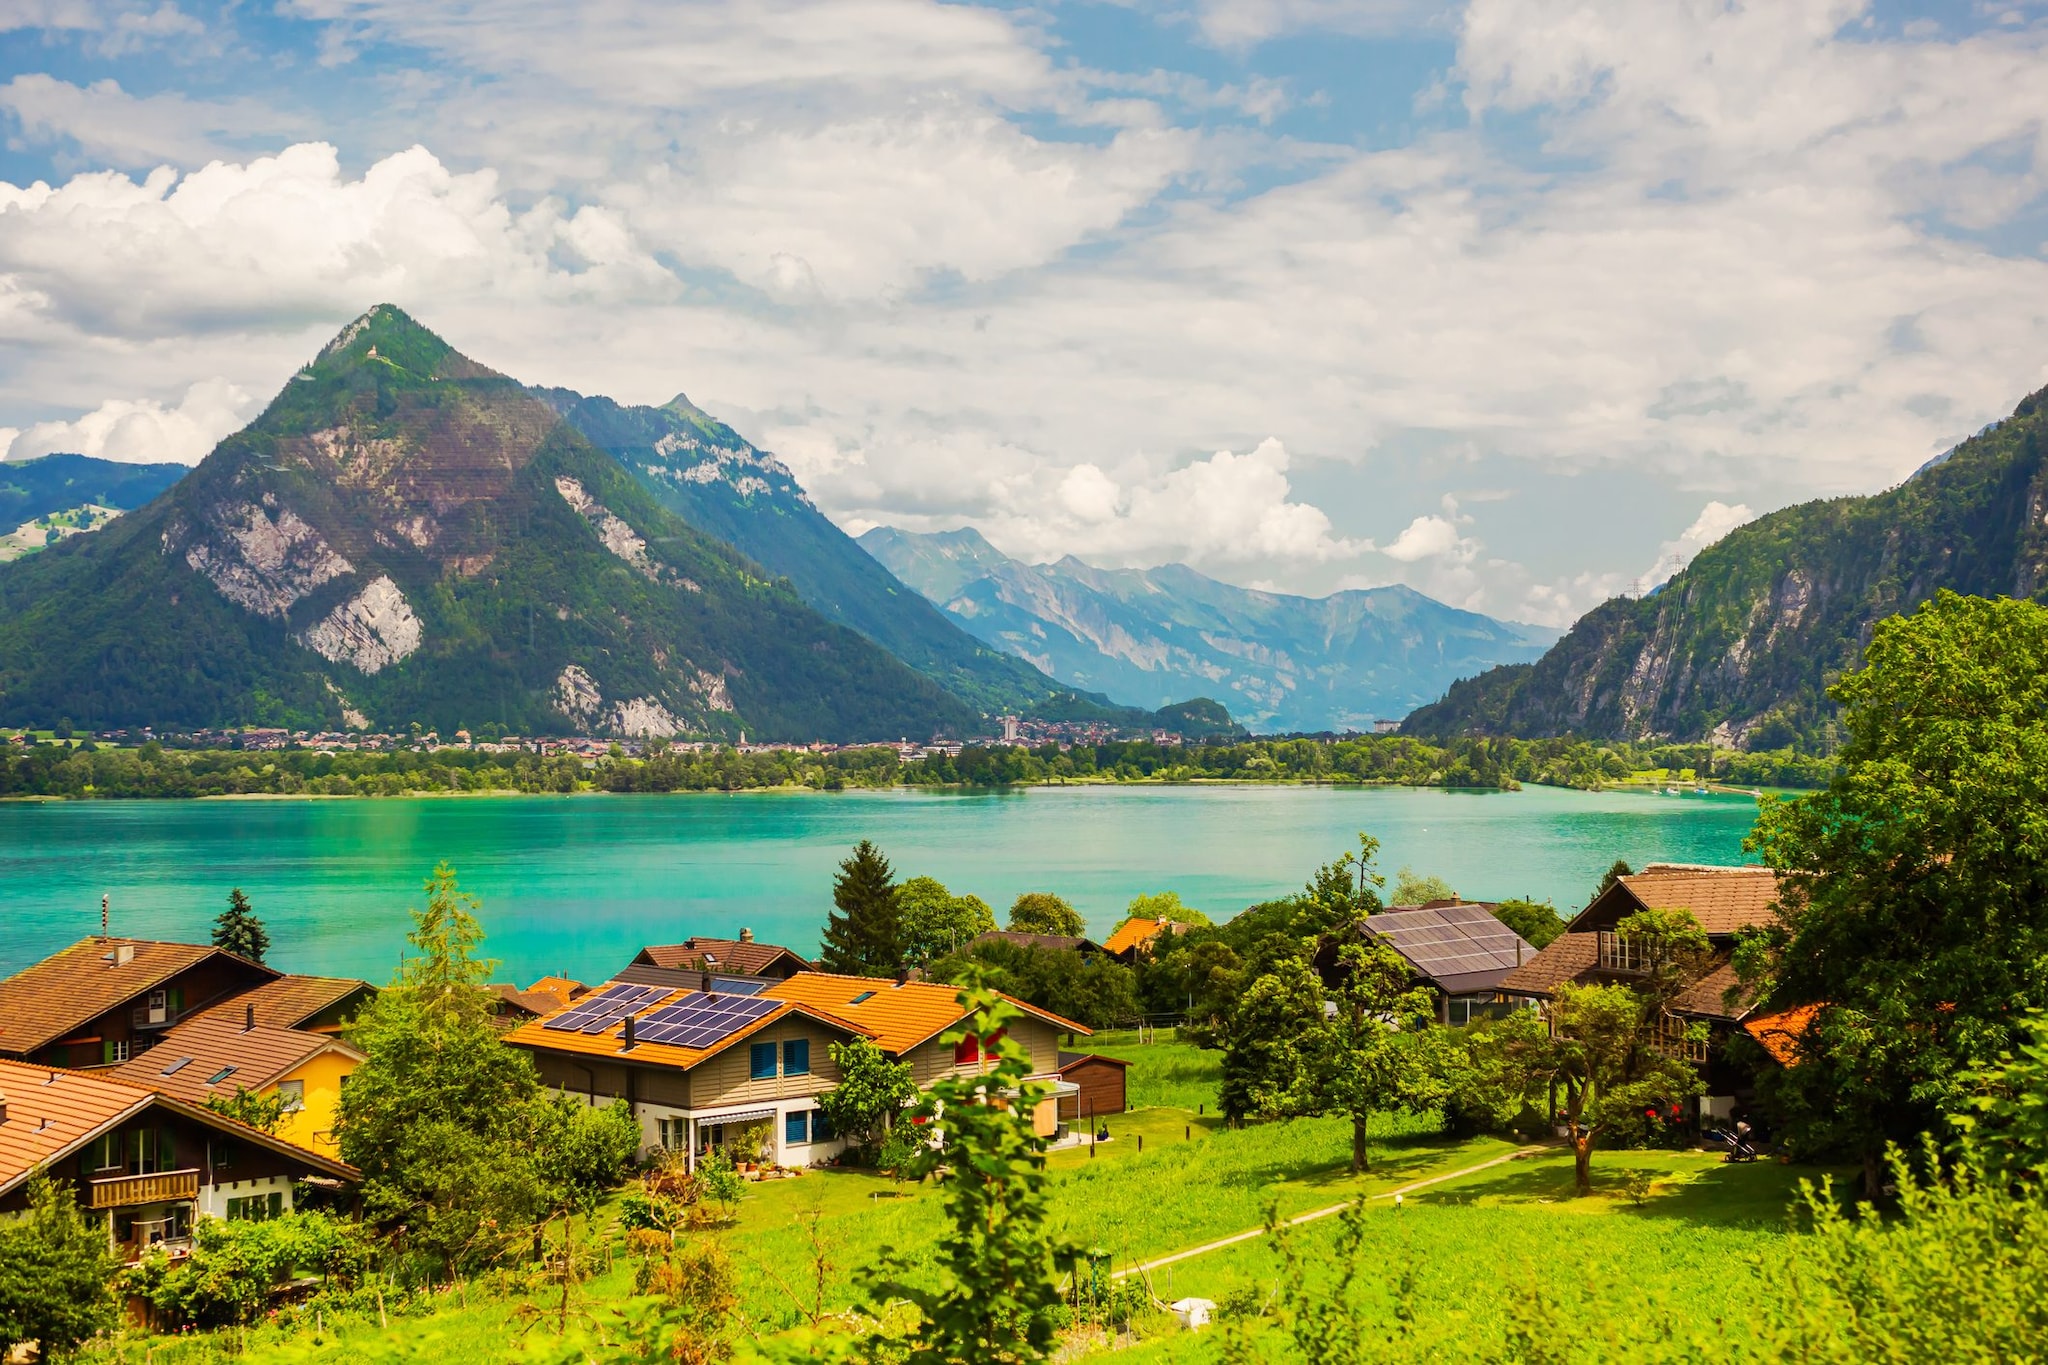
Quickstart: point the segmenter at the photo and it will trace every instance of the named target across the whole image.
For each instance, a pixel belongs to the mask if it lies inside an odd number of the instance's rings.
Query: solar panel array
[[[672,987],[623,984],[610,986],[577,1002],[573,1008],[544,1022],[543,1027],[549,1030],[597,1033],[637,1009],[671,992]]]
[[[1520,960],[1517,950],[1532,957],[1534,950],[1481,905],[1459,905],[1391,912],[1367,917],[1361,927],[1385,941],[1427,974],[1437,978],[1515,968]]]
[[[714,995],[693,991],[676,1001],[635,1020],[635,1040],[640,1043],[659,1043],[688,1048],[704,1048],[720,1041],[780,1007],[783,1002],[751,996],[723,994]]]
[[[712,977],[712,986],[715,993],[749,996],[757,995],[763,991],[768,983],[764,981],[740,978]]]

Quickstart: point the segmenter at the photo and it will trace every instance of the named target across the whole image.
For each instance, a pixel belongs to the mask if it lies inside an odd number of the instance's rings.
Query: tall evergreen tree
[[[228,908],[217,917],[211,939],[213,945],[259,963],[263,961],[270,944],[269,936],[261,921],[254,914],[248,899],[240,888],[233,888],[228,896]]]
[[[897,891],[890,862],[870,841],[862,840],[840,867],[833,893],[835,906],[823,935],[820,964],[825,970],[849,975],[886,976],[895,974],[904,965]]]

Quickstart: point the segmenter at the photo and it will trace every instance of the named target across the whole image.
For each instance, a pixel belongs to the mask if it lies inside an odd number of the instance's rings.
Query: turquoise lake
[[[1170,889],[1216,917],[1300,887],[1315,866],[1353,847],[1361,829],[1382,840],[1382,871],[1408,866],[1445,877],[1468,899],[1531,896],[1576,910],[1612,860],[1738,863],[1756,803],[1740,796],[1585,793],[1532,787],[1520,792],[1258,787],[1047,787],[995,794],[880,793],[41,803],[0,803],[0,975],[98,930],[101,893],[109,894],[117,934],[201,940],[232,886],[244,888],[273,937],[272,963],[288,970],[388,979],[427,871],[445,858],[478,896],[500,979],[528,980],[550,971],[601,981],[644,944],[753,929],[759,938],[811,952],[829,909],[834,866],[861,837],[876,841],[903,877],[926,873],[1003,911],[1020,891],[1052,890],[1068,898],[1105,934],[1134,893]]]

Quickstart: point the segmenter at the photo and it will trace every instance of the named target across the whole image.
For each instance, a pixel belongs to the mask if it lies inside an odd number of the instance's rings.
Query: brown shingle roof
[[[1774,917],[1772,907],[1777,897],[1777,874],[1767,867],[1709,867],[1669,864],[1652,864],[1619,882],[1646,908],[1661,910],[1689,910],[1708,935],[1728,937],[1746,928],[1770,923]]]
[[[233,1018],[238,1025],[246,1019],[249,1006],[255,1007],[255,1018],[258,1025],[280,1029],[294,1029],[358,991],[374,993],[376,988],[361,980],[288,974],[215,1005],[197,1015],[195,1019],[218,1015]]]
[[[73,1152],[88,1139],[131,1116],[152,1107],[162,1107],[243,1140],[298,1159],[316,1171],[351,1181],[361,1180],[356,1168],[188,1102],[100,1073],[81,1073],[0,1059],[0,1094],[6,1095],[7,1121],[0,1125],[0,1194],[5,1194],[26,1179],[34,1169]]]
[[[1085,937],[1032,933],[1004,930],[990,930],[979,933],[971,943],[1003,942],[1055,951],[1106,951],[1104,947]]]
[[[1731,960],[1727,955],[1721,955],[1709,972],[1674,998],[1670,1006],[1674,1012],[1699,1016],[1733,1020],[1743,1018],[1753,1002],[1752,993],[1742,989]],[[1728,991],[1735,990],[1733,1008],[1728,1004]]]
[[[258,1094],[318,1053],[338,1049],[359,1062],[363,1055],[330,1035],[261,1025],[249,1030],[225,1013],[216,1011],[171,1029],[158,1044],[110,1072],[109,1076],[196,1104],[214,1096],[232,1097],[239,1087]],[[231,1067],[228,1075],[214,1078]]]
[[[670,969],[711,970],[739,975],[761,975],[778,966],[808,971],[811,964],[790,949],[772,944],[697,936],[673,945],[650,945],[643,948],[634,961]],[[706,956],[715,959],[707,965]]]
[[[551,1014],[565,1008],[570,1002],[549,993],[523,990],[511,983],[492,983],[487,987],[503,1002],[519,1012],[535,1017]]]
[[[214,955],[235,956],[212,946],[92,936],[0,982],[0,1053],[26,1054],[66,1036],[97,1017]],[[127,961],[120,961],[122,949],[133,949]],[[250,962],[251,967],[276,975],[272,970]]]
[[[1547,995],[1562,984],[1575,980],[1597,963],[1597,935],[1593,933],[1566,933],[1558,937],[1521,966],[1510,971],[1501,981],[1497,989],[1512,994]]]

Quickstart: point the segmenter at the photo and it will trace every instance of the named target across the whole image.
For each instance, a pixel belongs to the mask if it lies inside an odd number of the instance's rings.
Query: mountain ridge
[[[1583,735],[1587,738],[1705,740],[1734,747],[1833,746],[1833,707],[1824,693],[1835,677],[1858,665],[1877,619],[1912,609],[1944,587],[1968,594],[2043,599],[2048,593],[2048,388],[2023,399],[2011,413],[1923,465],[1901,484],[1874,494],[1808,502],[1755,519],[1708,547],[1651,596],[1610,599],[1580,619],[1542,659],[1465,679],[1408,717],[1403,729],[1426,737]]]
[[[381,304],[347,326],[246,426],[152,504],[106,527],[0,569],[0,717],[12,722],[64,713],[88,725],[350,724],[658,734],[826,739],[961,732],[975,724],[972,710],[859,635],[823,618],[759,565],[659,506],[636,479],[515,381],[469,359],[396,308]]]
[[[1369,729],[1378,719],[1401,715],[1463,673],[1478,671],[1505,658],[1534,658],[1555,636],[1542,628],[1513,625],[1450,607],[1402,585],[1311,598],[1226,585],[1180,563],[1142,570],[1097,568],[1072,554],[1050,564],[1030,565],[1006,556],[972,528],[925,534],[878,526],[859,538],[862,546],[984,640],[1018,653],[1063,682],[1102,690],[1143,705],[1195,686],[1223,697],[1238,720],[1264,728],[1294,731]]]

